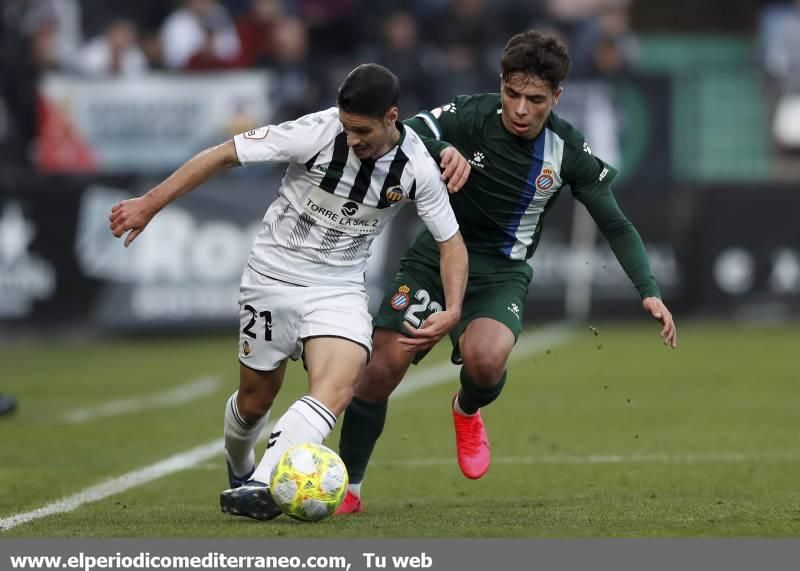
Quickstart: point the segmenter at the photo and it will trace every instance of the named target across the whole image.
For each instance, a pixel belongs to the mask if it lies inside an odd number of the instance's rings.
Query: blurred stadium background
[[[648,334],[657,350],[656,325],[646,323],[635,292],[584,211],[564,196],[552,211],[538,252],[525,320],[533,327],[563,321],[585,325],[622,321],[607,330],[616,333],[576,345],[585,375],[601,384],[619,372],[645,400],[665,397],[646,378],[675,383],[687,391],[659,401],[681,419],[696,418],[680,407],[697,406],[697,423],[673,449],[677,452],[740,452],[731,429],[747,433],[744,448],[798,460],[787,436],[800,428],[792,408],[800,369],[790,355],[800,338],[800,131],[800,1],[486,0],[2,0],[0,11],[0,393],[15,393],[21,402],[17,417],[0,422],[0,487],[0,518],[31,508],[200,442],[185,435],[163,436],[176,407],[209,438],[217,434],[222,400],[236,383],[237,299],[239,276],[261,217],[277,191],[283,167],[235,169],[164,210],[129,251],[109,235],[107,213],[115,201],[143,193],[193,154],[236,133],[333,105],[337,83],[358,63],[376,60],[401,77],[403,116],[444,103],[457,94],[498,90],[497,61],[509,35],[531,27],[560,35],[570,48],[574,68],[557,111],[583,131],[595,153],[620,168],[616,197],[643,237],[665,299],[677,317],[682,348],[668,357],[632,340]],[[103,402],[165,392],[208,374],[221,375],[225,384],[198,384],[193,417],[177,395],[165,406],[140,407],[126,422],[103,425],[105,437],[141,433],[147,442],[100,461],[81,442],[97,437],[96,430],[51,432],[68,410],[88,410],[104,423]],[[418,226],[408,208],[375,246],[367,280],[374,305]],[[17,483],[39,468],[42,456],[70,450],[96,472],[70,468],[70,481],[44,475],[45,496]],[[659,408],[623,418],[639,440],[637,422],[659,424],[670,435],[674,418]],[[728,398],[730,424],[700,413],[719,405],[713,381],[742,389]],[[555,399],[563,387],[551,384],[560,369],[550,366],[531,401]],[[700,526],[626,527],[626,533],[699,533]],[[575,434],[581,452],[614,450],[615,434],[597,443]],[[618,421],[618,410],[596,399],[597,423]],[[549,453],[559,449],[537,435],[516,444]],[[798,533],[797,517],[784,512],[776,535]],[[776,449],[766,450],[747,423],[758,423]],[[529,360],[516,376],[539,377],[538,365]],[[744,405],[758,394],[765,400],[758,416]],[[784,489],[768,478],[754,484],[773,491]],[[92,522],[91,514],[72,520],[79,531]],[[212,493],[223,482],[216,472],[207,478]],[[565,527],[563,533],[592,534],[589,527]],[[720,533],[758,534],[758,526]],[[733,513],[752,525],[750,508]],[[450,446],[449,428],[444,426],[441,447]],[[697,433],[718,434],[702,446]],[[564,429],[553,410],[553,434]],[[602,347],[608,363],[595,362]]]

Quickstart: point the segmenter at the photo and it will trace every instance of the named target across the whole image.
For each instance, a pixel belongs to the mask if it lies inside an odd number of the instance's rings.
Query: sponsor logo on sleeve
[[[257,140],[264,139],[269,131],[269,127],[262,127],[257,129],[251,130],[245,133],[244,134],[244,138],[253,140]]]

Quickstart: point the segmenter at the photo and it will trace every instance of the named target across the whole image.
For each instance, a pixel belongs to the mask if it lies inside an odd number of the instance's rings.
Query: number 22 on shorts
[[[420,289],[415,292],[414,297],[418,302],[410,306],[404,314],[404,319],[415,327],[419,327],[423,320],[416,315],[427,310],[431,313],[442,311],[442,305],[436,301],[431,301],[431,297],[428,291],[424,289]]]

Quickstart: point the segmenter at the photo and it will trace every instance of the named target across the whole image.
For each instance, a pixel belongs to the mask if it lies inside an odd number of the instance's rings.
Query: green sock
[[[491,387],[486,388],[476,386],[467,374],[463,365],[460,372],[461,389],[458,398],[458,403],[461,409],[467,414],[475,414],[478,410],[494,401],[500,394],[504,386],[507,376],[507,370],[504,371],[498,383]]]
[[[388,401],[373,402],[367,401],[354,397],[345,412],[342,425],[339,447],[339,453],[346,466],[351,484],[357,484],[362,481],[370,458],[376,442],[382,433],[387,413]]]

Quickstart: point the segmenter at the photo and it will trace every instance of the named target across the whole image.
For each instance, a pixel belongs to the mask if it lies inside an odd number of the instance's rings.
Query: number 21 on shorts
[[[251,318],[247,325],[243,328],[242,333],[253,339],[257,339],[257,334],[252,331],[252,329],[256,324],[259,317],[264,320],[264,341],[272,341],[272,315],[270,311],[259,311],[249,304],[244,306],[244,310],[251,312]]]

